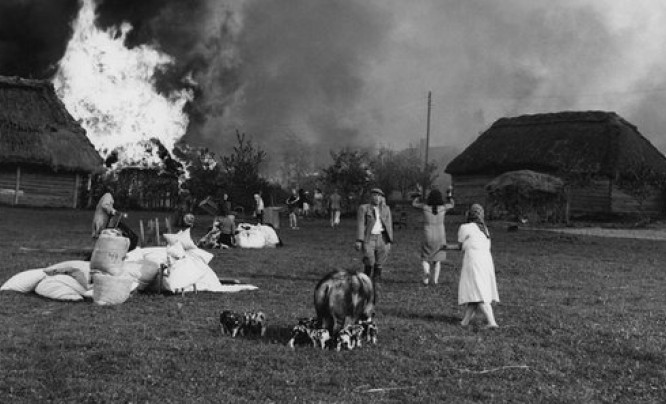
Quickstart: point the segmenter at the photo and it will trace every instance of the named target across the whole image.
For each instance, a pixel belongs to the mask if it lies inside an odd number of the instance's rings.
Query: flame
[[[118,165],[161,165],[161,159],[150,148],[150,139],[157,138],[172,153],[175,144],[185,133],[190,119],[183,111],[184,105],[194,97],[191,91],[182,90],[163,95],[156,90],[154,77],[155,73],[166,68],[174,62],[172,57],[146,45],[139,46],[129,49],[124,46],[125,38],[132,28],[130,24],[124,23],[120,27],[102,31],[95,26],[95,0],[80,0],[81,8],[73,26],[73,35],[60,62],[58,71],[53,81],[56,92],[72,115],[81,122],[94,146],[105,158],[115,149],[120,160]]]

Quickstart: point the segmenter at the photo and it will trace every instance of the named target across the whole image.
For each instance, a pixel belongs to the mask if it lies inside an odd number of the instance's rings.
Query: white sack
[[[47,276],[41,281],[37,285],[35,289],[35,293],[47,298],[64,301],[78,301],[83,300],[83,296],[86,292],[86,290],[79,282],[69,275],[58,274],[51,276]]]
[[[28,293],[33,292],[38,284],[47,276],[43,269],[32,269],[30,270],[23,271],[13,276],[9,279],[0,287],[0,291],[13,291],[23,293]]]
[[[262,225],[257,226],[259,231],[263,234],[265,241],[265,247],[275,247],[280,241],[275,229],[270,226]]]
[[[236,236],[236,245],[241,248],[253,248],[255,249],[262,248],[266,245],[266,240],[263,233],[260,230],[252,228],[254,229],[240,230]]]
[[[174,293],[190,287],[195,284],[204,276],[206,271],[211,269],[198,258],[187,257],[180,260],[174,261],[168,269],[168,273],[163,280],[163,288]]]
[[[125,302],[129,297],[135,283],[134,279],[129,276],[117,276],[101,273],[97,273],[93,275],[93,299],[96,304],[101,305],[116,305]]]
[[[47,275],[51,275],[62,274],[69,275],[76,279],[85,288],[90,290],[91,286],[90,261],[73,260],[57,263],[46,268],[44,270]]]

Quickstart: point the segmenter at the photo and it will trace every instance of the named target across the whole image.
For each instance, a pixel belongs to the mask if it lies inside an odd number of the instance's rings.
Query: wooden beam
[[[146,245],[145,240],[144,224],[142,219],[139,220],[140,230],[140,241],[141,247],[144,247]]]
[[[87,179],[87,185],[88,197],[87,206],[85,206],[89,208],[92,207],[93,200],[92,189],[92,174],[88,174]]]
[[[154,219],[155,223],[155,235],[156,245],[161,245],[160,240],[160,231],[159,218],[156,218]]]
[[[21,178],[21,171],[20,166],[17,166],[16,177],[15,187],[15,191],[13,205],[17,205],[19,201],[20,182]]]
[[[74,189],[73,196],[72,206],[75,210],[77,207],[78,197],[79,193],[80,183],[81,178],[79,173],[77,173],[75,179]]]

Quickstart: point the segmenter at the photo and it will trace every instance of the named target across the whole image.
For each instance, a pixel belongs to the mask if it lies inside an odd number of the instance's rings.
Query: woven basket
[[[102,273],[97,273],[93,275],[93,301],[99,305],[116,305],[125,302],[130,296],[131,290],[134,280],[133,278],[126,276],[115,276]]]

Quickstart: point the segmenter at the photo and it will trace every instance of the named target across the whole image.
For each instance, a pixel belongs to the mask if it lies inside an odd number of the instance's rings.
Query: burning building
[[[176,142],[185,134],[189,120],[182,107],[191,99],[191,92],[181,90],[166,94],[158,91],[155,84],[155,74],[167,68],[174,61],[171,57],[148,45],[137,46],[130,49],[123,44],[131,28],[128,24],[103,30],[95,26],[95,1],[85,0],[73,25],[73,33],[53,81],[58,96],[86,130],[89,139],[105,160],[106,165],[116,183],[116,198],[128,207],[145,208],[168,208],[172,206],[178,190],[178,175],[182,174],[182,166],[171,155]]]
[[[106,159],[105,164],[109,169],[109,173],[115,179],[116,187],[115,197],[120,204],[129,208],[150,209],[168,209],[175,206],[179,188],[179,178],[184,172],[182,164],[175,160],[158,139],[150,139],[146,141],[140,141],[128,148],[120,147],[113,150]]]

